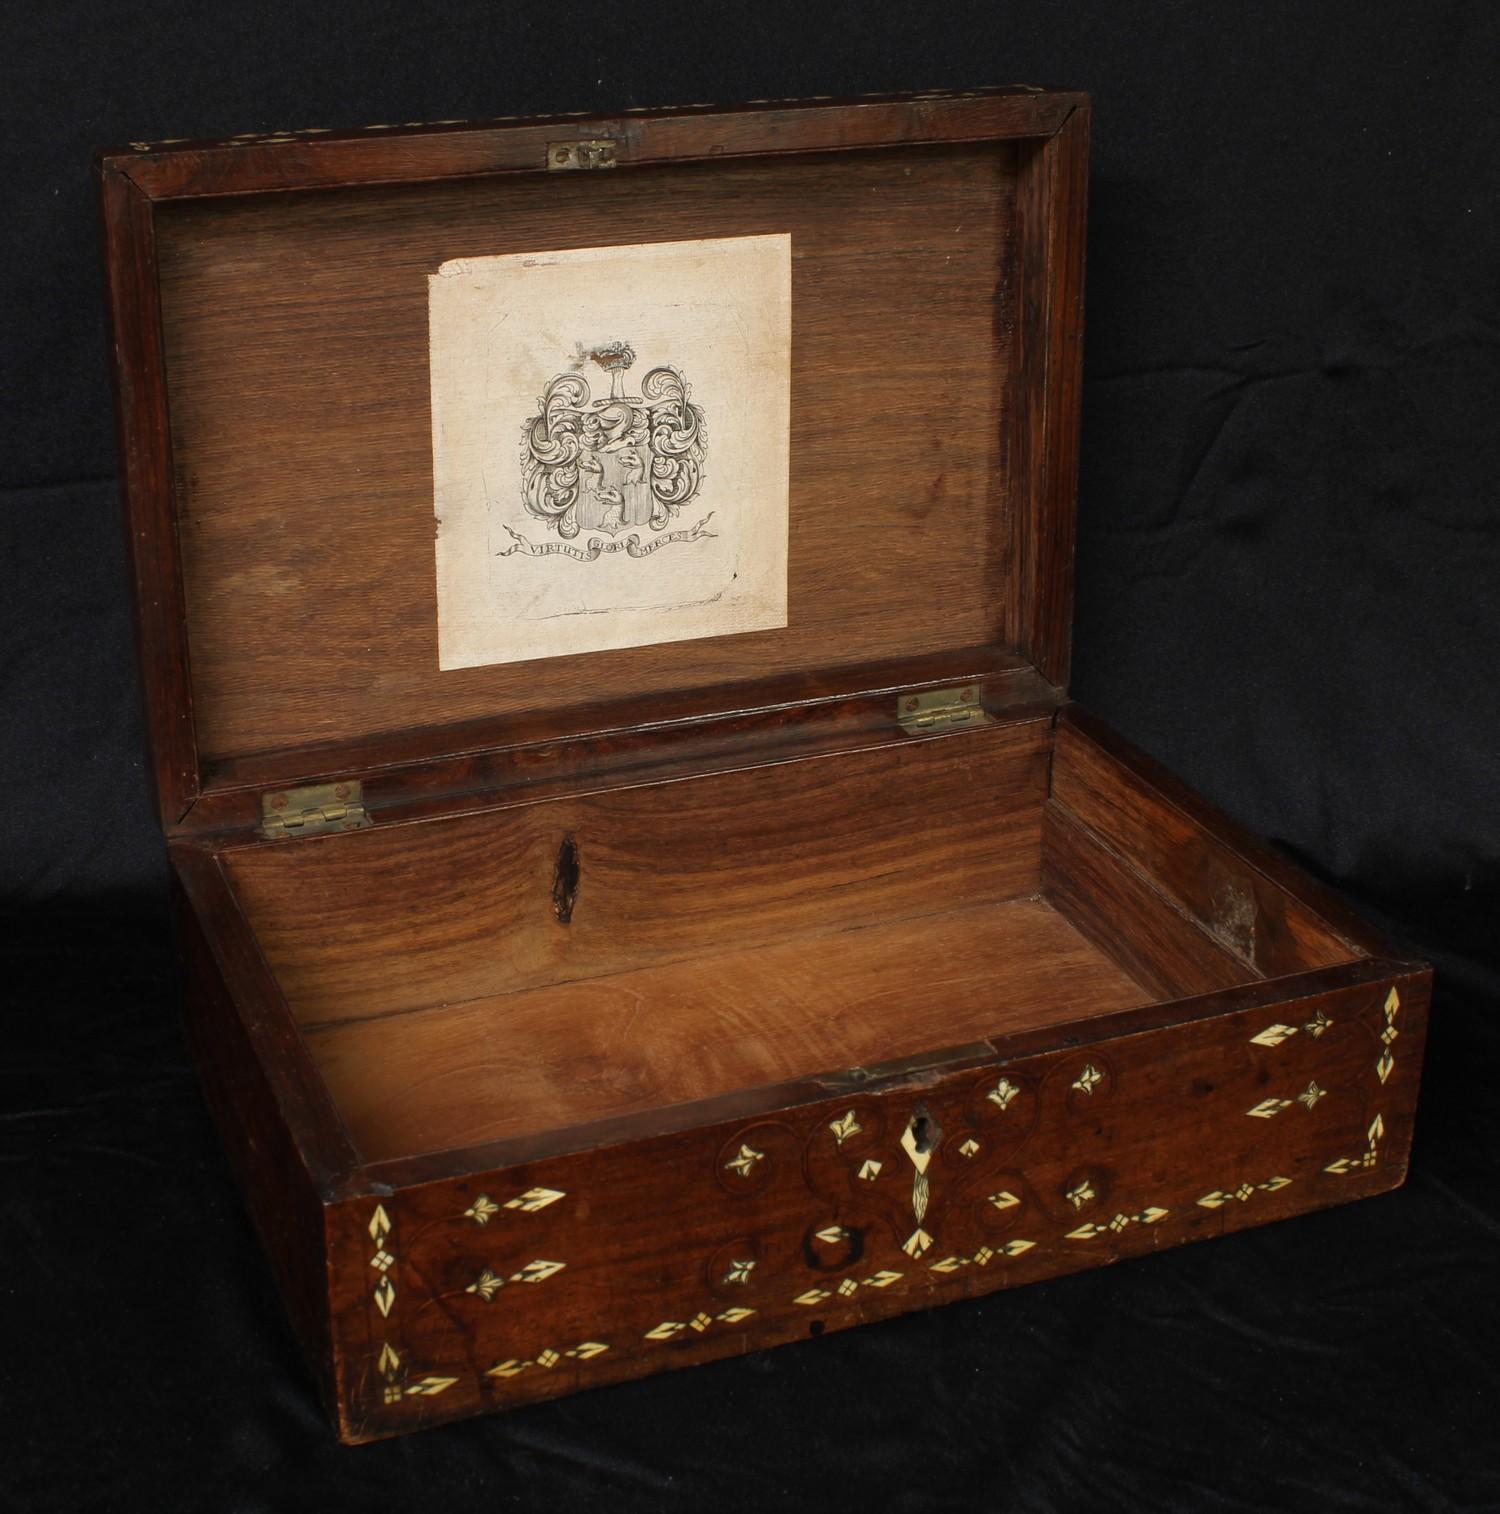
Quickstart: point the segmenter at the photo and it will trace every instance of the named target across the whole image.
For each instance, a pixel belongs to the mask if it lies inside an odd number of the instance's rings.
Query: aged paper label
[[[439,667],[457,669],[786,626],[790,335],[790,237],[770,235],[461,259],[445,263],[429,281]]]

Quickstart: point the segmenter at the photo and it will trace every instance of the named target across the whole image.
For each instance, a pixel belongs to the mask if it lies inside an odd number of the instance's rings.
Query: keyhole
[[[909,1119],[902,1133],[900,1143],[919,1174],[925,1173],[932,1154],[942,1140],[943,1133],[936,1119],[923,1106],[918,1105]]]
[[[559,922],[566,924],[570,922],[575,905],[581,873],[578,845],[571,836],[566,836],[560,846],[556,863],[552,892],[553,904]]]

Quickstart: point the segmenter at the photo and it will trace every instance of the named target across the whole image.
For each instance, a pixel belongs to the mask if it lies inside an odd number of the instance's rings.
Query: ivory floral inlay
[[[1095,1088],[1103,1079],[1103,1074],[1090,1062],[1084,1068],[1077,1079],[1072,1083],[1072,1088],[1091,1096]]]
[[[1266,1119],[1271,1118],[1288,1108],[1294,1103],[1300,1103],[1309,1111],[1313,1110],[1318,1102],[1327,1093],[1313,1080],[1304,1090],[1291,1097],[1269,1097],[1245,1112],[1251,1117]]]
[[[1097,1196],[1086,1177],[1064,1195],[1067,1200],[1075,1209],[1080,1209],[1085,1204]]]
[[[565,1263],[539,1259],[529,1262],[509,1277],[508,1281],[513,1284],[532,1284],[540,1282],[564,1269]],[[486,1302],[491,1301],[507,1280],[486,1266],[475,1282],[467,1286],[466,1292],[477,1295]]]
[[[496,1204],[485,1194],[481,1193],[476,1198],[473,1203],[465,1212],[465,1217],[472,1219],[481,1226],[487,1225],[492,1216],[499,1212],[500,1206]]]
[[[736,1172],[741,1178],[747,1178],[757,1163],[764,1159],[764,1154],[746,1144],[741,1144],[738,1154],[724,1164],[727,1169]]]
[[[1252,1043],[1270,1048],[1276,1048],[1298,1033],[1299,1027],[1275,1023],[1250,1038]],[[1299,1028],[1312,1038],[1317,1039],[1334,1023],[1320,1007],[1314,1013],[1311,1019]]]
[[[502,1207],[506,1209],[525,1212],[536,1212],[566,1196],[565,1192],[543,1187],[535,1187],[506,1201]],[[481,1226],[486,1226],[493,1217],[500,1212],[502,1206],[494,1202],[487,1194],[481,1193],[464,1213],[466,1218],[472,1219]]]
[[[1001,1111],[1006,1110],[1019,1092],[1019,1088],[1007,1078],[1001,1077],[997,1083],[994,1089],[990,1090],[986,1096],[989,1101],[997,1105]]]

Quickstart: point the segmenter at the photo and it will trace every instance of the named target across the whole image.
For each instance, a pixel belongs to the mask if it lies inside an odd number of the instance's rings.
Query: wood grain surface
[[[375,1161],[540,1131],[911,1055],[1014,1029],[1076,1019],[1148,1000],[1150,995],[1042,900],[1028,899],[796,939],[745,951],[706,955],[654,968],[311,1030],[309,1044],[365,1160]]]
[[[1065,724],[1059,728],[1051,781],[1051,797],[1115,851],[1130,858],[1137,871],[1150,878],[1158,891],[1230,953],[1269,978],[1348,960],[1358,952],[1330,921],[1279,883],[1275,874],[1177,804],[1172,793],[1131,773],[1081,726]]]
[[[1391,963],[1368,963],[1188,1002],[1170,1024],[1133,1028],[1129,1013],[1052,1026],[1050,1046],[996,1040],[984,1059],[810,1091],[776,1109],[700,1121],[667,1136],[586,1147],[551,1159],[485,1167],[350,1197],[331,1208],[330,1255],[342,1435],[361,1440],[770,1346],[1157,1251],[1385,1191],[1405,1177],[1428,996],[1426,975]],[[390,1260],[387,1295],[370,1263],[372,1223]],[[1383,1034],[1394,1023],[1393,1059],[1382,1077]],[[1277,1024],[1296,1032],[1272,1045],[1256,1040]],[[874,1391],[899,1397],[900,1383],[883,1378]]]
[[[549,175],[173,204],[157,212],[161,292],[198,741],[205,760],[492,716],[982,644],[1001,638],[1012,525],[1001,465],[1002,418],[1013,344],[1013,148],[1001,145],[901,149],[588,175]],[[793,315],[789,618],[787,629],[523,664],[437,673],[426,277],[451,257],[772,232],[792,235]]]
[[[492,995],[707,955],[742,946],[1022,896],[1039,888],[1041,808],[1046,786],[1051,721],[1044,717],[956,737],[559,799],[445,820],[385,827],[226,853],[226,865],[250,923],[299,1020],[311,1024]],[[558,921],[553,893],[559,851],[566,840],[576,845],[580,876],[569,922]]]

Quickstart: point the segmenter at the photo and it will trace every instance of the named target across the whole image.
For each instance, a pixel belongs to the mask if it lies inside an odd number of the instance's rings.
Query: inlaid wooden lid
[[[403,765],[447,763],[448,782],[483,781],[476,752],[603,729],[629,730],[1026,672],[1060,691],[1068,669],[1088,105],[1085,95],[1021,90],[321,133],[132,149],[100,155],[121,433],[150,729],[164,824],[177,830],[201,798],[262,789]],[[446,589],[434,537],[450,555]]]

